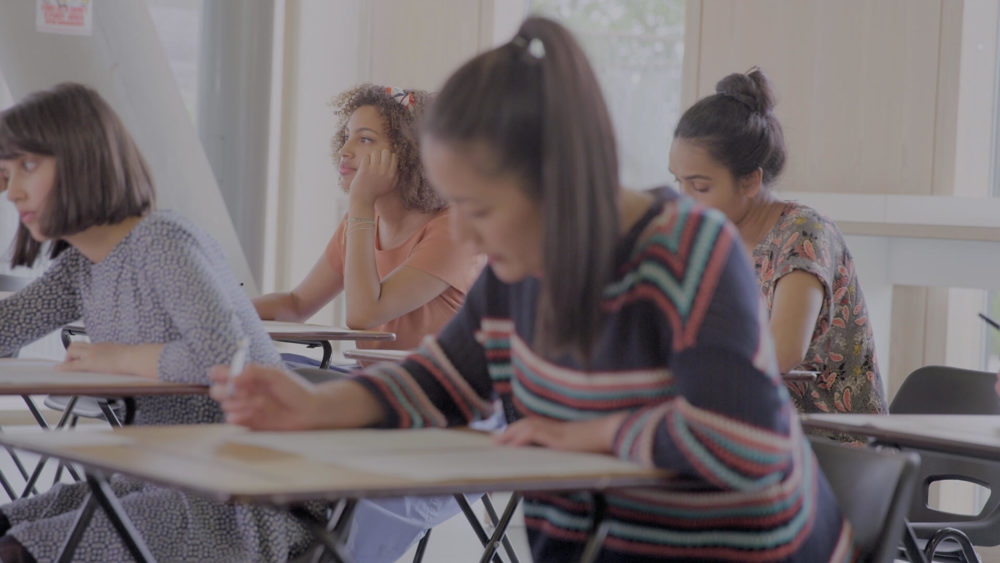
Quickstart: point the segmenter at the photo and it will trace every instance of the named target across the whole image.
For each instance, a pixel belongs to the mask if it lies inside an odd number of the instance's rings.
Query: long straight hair
[[[556,22],[540,17],[527,18],[511,42],[484,53],[467,62],[447,80],[428,113],[422,133],[458,149],[473,147],[485,148],[487,173],[518,175],[529,198],[540,204],[543,221],[543,272],[533,347],[550,358],[566,353],[586,361],[600,335],[603,317],[601,302],[605,286],[613,277],[616,242],[619,236],[619,169],[612,123],[597,79],[583,52],[571,33]]]

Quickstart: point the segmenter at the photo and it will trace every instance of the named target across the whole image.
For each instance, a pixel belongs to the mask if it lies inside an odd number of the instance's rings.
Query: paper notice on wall
[[[94,0],[36,0],[36,30],[40,32],[73,35],[91,35],[93,14],[92,5]]]

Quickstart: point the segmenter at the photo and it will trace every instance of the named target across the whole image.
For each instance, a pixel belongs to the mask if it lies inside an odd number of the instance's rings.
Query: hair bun
[[[725,96],[732,98],[749,108],[751,112],[765,114],[772,112],[775,104],[772,90],[766,76],[757,66],[744,73],[733,73],[720,80],[716,85],[716,93]]]

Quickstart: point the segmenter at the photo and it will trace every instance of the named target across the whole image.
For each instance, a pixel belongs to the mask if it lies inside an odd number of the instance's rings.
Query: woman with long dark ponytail
[[[268,429],[308,428],[457,426],[490,416],[494,398],[501,399],[509,427],[496,438],[501,443],[603,453],[676,472],[696,482],[695,493],[656,489],[616,491],[607,496],[609,529],[598,558],[602,562],[685,560],[814,562],[850,559],[853,537],[804,437],[778,372],[754,277],[735,230],[722,214],[672,194],[664,198],[620,187],[612,126],[595,76],[570,32],[546,18],[529,18],[510,42],[473,58],[449,78],[428,114],[422,134],[422,156],[432,185],[453,205],[453,236],[473,243],[490,261],[457,315],[438,336],[399,366],[373,366],[350,380],[312,388],[286,371],[252,366],[237,381],[234,395],[226,395],[226,368],[213,370],[213,393],[233,423]],[[596,508],[588,494],[525,493],[523,510],[535,562],[578,561]]]

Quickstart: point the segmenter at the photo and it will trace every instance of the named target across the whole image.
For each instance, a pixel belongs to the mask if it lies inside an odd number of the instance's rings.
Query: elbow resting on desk
[[[380,318],[376,315],[349,311],[347,313],[345,322],[348,328],[355,330],[371,330],[388,322]]]

